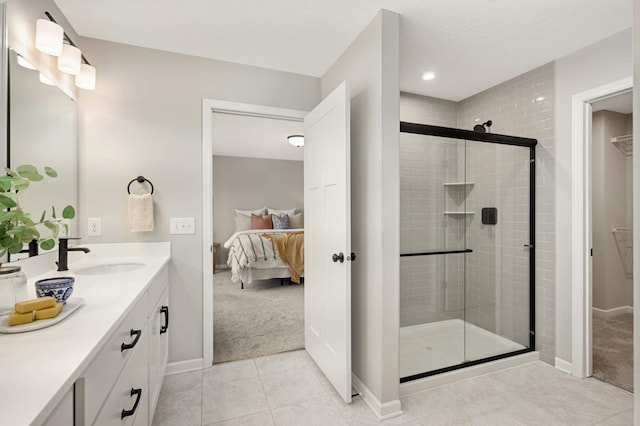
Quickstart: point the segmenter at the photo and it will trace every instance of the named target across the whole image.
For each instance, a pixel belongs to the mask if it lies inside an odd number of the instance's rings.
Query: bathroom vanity
[[[24,261],[19,262],[28,277],[29,298],[35,297],[34,282],[42,278],[71,275],[75,277],[74,291],[70,298],[84,298],[84,305],[64,320],[49,327],[24,333],[0,334],[0,401],[1,423],[13,425],[123,425],[147,425],[151,423],[162,384],[168,353],[169,305],[168,300],[168,264],[170,257],[170,243],[147,243],[82,245],[91,249],[90,253],[69,253],[69,272],[56,272],[52,261],[48,272]],[[45,256],[40,256],[32,263],[43,262]]]

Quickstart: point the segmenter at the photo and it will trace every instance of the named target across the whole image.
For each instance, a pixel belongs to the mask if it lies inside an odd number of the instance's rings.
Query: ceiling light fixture
[[[432,71],[429,71],[422,74],[422,79],[426,81],[432,80],[434,79],[436,74]]]
[[[77,87],[87,90],[94,90],[96,81],[96,70],[88,61],[81,51],[58,24],[49,12],[44,12],[49,21],[42,19],[37,20],[36,39],[36,46],[40,51],[54,56],[58,56],[58,69],[63,72],[76,76],[75,83]],[[38,45],[39,33],[43,41],[43,46],[46,46],[43,40],[47,40],[48,32],[53,33],[55,29],[56,34],[60,33],[58,37],[60,46],[59,51],[52,49],[45,50]],[[43,29],[41,34],[40,28]]]
[[[304,135],[291,135],[287,137],[288,142],[292,145],[296,147],[302,147],[304,144]]]

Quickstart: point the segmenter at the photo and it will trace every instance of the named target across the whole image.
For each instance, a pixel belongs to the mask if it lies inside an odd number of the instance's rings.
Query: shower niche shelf
[[[446,211],[445,210],[444,215],[457,216],[462,216],[473,215],[476,213],[473,211]]]
[[[446,182],[442,184],[446,187],[470,187],[474,185],[476,183],[472,182]]]

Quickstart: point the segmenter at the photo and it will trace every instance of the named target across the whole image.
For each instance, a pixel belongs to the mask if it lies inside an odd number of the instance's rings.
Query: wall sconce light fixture
[[[80,73],[81,63],[81,51],[76,47],[72,45],[68,44],[64,44],[62,54],[58,58],[58,64],[57,66],[59,70],[68,74],[74,75],[78,75]]]
[[[76,86],[82,89],[89,90],[94,90],[96,82],[96,70],[88,61],[81,51],[64,31],[56,22],[49,12],[44,12],[48,19],[38,19],[36,27],[36,49],[53,56],[58,56],[58,69],[63,72],[76,76],[75,81]],[[55,39],[55,49],[53,48]]]
[[[75,82],[76,86],[82,89],[87,90],[95,90],[96,78],[96,69],[92,66],[88,64],[82,63],[80,73],[76,77]]]
[[[58,56],[62,54],[64,32],[62,27],[58,25],[55,21],[43,19],[38,19],[36,23],[36,28],[35,47],[42,52],[54,56]]]
[[[302,147],[304,144],[304,135],[291,135],[287,137],[289,143],[294,146],[297,147]]]

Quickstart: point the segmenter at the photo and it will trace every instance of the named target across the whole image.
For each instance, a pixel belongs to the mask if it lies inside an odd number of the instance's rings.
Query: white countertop
[[[80,245],[91,249],[91,253],[69,252],[69,271],[57,272],[52,262],[49,272],[41,273],[23,261],[14,264],[22,265],[28,277],[29,298],[35,298],[34,282],[39,279],[57,276],[75,276],[75,282],[72,297],[85,298],[85,305],[59,323],[47,328],[19,334],[0,334],[0,425],[16,425],[41,424],[55,407],[106,342],[108,337],[124,318],[170,258],[170,242],[156,243],[96,244]],[[72,271],[98,264],[121,262],[143,262],[145,267],[127,272],[105,275],[77,275]]]

